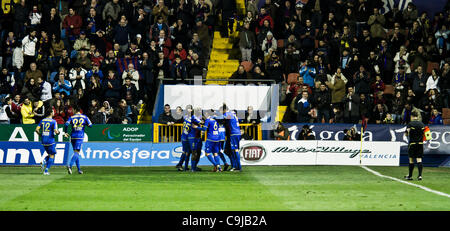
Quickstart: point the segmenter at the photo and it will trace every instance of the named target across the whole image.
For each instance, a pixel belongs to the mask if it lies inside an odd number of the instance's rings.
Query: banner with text
[[[243,141],[239,142],[241,147],[240,152],[243,165],[353,165],[388,166],[399,166],[400,156],[400,142],[364,142],[361,150],[361,142],[347,141]]]
[[[80,154],[80,161],[82,166],[139,166],[143,167],[152,166],[174,166],[179,162],[182,151],[181,143],[133,143],[111,142],[106,143],[100,142],[89,142],[83,144]],[[201,154],[199,165],[206,165],[210,164],[206,157],[204,159],[204,153]],[[71,149],[70,156],[72,156],[73,152]]]
[[[408,142],[408,138],[404,135],[406,130],[406,125],[381,125],[369,124],[363,136],[364,143],[367,141],[395,141],[400,142],[400,154],[407,154],[408,152],[407,148]],[[424,142],[424,154],[433,154],[450,155],[450,127],[443,125],[428,125],[430,128],[432,139],[428,141]],[[333,141],[343,140],[344,134],[343,129],[349,129],[354,125],[350,124],[309,124],[317,140],[328,140]],[[304,124],[285,124],[283,125],[289,129],[291,135],[291,139],[296,140]],[[361,126],[355,124],[357,132],[361,132]]]
[[[40,164],[47,154],[43,146],[38,142],[0,142],[0,165],[36,165]],[[70,143],[65,142],[61,143],[56,143],[55,150],[56,148],[56,152],[54,164],[57,165],[65,165],[69,151]]]
[[[152,142],[152,124],[146,124],[94,124],[93,126],[85,129],[85,141],[96,141],[119,142]],[[34,132],[37,125],[32,125],[13,124],[9,125],[0,125],[0,130],[4,132],[0,132],[0,141],[39,141],[40,139],[38,134]],[[56,137],[56,141],[61,142],[67,142],[70,140],[63,137],[62,133]],[[63,125],[58,125],[58,129],[62,132],[63,131]]]

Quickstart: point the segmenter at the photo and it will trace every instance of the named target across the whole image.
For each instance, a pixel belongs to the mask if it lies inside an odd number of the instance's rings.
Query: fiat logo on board
[[[251,162],[256,162],[260,161],[264,159],[266,155],[266,151],[264,147],[258,144],[249,144],[242,147],[242,148],[240,152],[242,157],[244,161]]]

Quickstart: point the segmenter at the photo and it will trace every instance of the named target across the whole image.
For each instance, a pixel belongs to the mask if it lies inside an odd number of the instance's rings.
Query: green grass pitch
[[[168,211],[340,211],[450,211],[450,198],[434,194],[412,186],[377,176],[358,166],[244,166],[244,172],[226,172],[216,173],[204,171],[210,167],[202,166],[204,172],[179,172],[173,167],[83,167],[85,175],[78,175],[75,170],[73,175],[68,175],[64,167],[52,167],[50,176],[42,175],[39,167],[4,167],[0,168],[0,211],[149,211],[153,210]],[[424,180],[411,182],[450,195],[450,168],[424,168]],[[401,179],[407,172],[407,167],[369,167],[381,174]],[[417,167],[413,175],[417,175]]]

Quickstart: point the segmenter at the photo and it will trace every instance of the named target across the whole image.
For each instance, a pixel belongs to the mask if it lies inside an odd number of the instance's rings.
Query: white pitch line
[[[389,179],[402,183],[416,187],[424,190],[438,195],[443,196],[450,198],[450,195],[439,191],[433,190],[424,186],[419,185],[402,180],[390,176],[386,176],[379,173],[365,166],[360,166],[364,169],[372,173],[377,176]]]

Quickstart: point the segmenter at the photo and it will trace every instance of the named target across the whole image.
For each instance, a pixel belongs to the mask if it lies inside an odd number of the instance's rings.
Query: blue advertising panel
[[[87,142],[83,144],[80,154],[80,164],[83,166],[140,166],[144,167],[151,166],[174,166],[179,162],[182,151],[181,143],[117,143]],[[199,165],[206,165],[210,164],[204,156],[203,152],[200,159]],[[70,151],[70,156],[74,155],[72,148]]]
[[[406,125],[381,125],[369,124],[364,134],[363,139],[365,141],[397,141],[401,142],[400,154],[407,154],[407,148],[408,140],[406,136],[404,135],[406,130]],[[432,137],[431,140],[424,142],[424,154],[429,154],[450,155],[450,127],[443,125],[429,125]],[[343,129],[349,129],[354,126],[356,126],[356,131],[361,132],[361,125],[345,124],[309,124],[317,140],[342,140],[344,136]],[[292,139],[296,140],[304,124],[284,124],[289,129]]]
[[[43,159],[47,154],[44,148],[40,142],[0,142],[0,165],[36,165],[40,164]],[[70,144],[67,142],[56,143],[55,147],[56,151],[54,165],[65,165]]]

